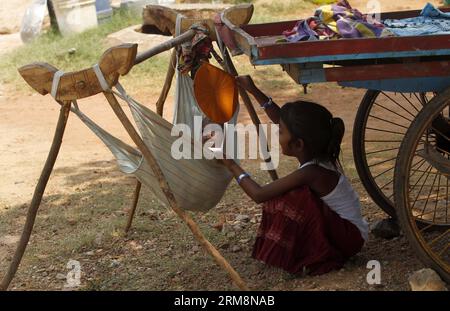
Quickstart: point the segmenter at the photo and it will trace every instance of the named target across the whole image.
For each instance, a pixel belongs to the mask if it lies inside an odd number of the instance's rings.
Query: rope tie
[[[96,75],[102,89],[106,92],[110,92],[111,90],[108,83],[105,78],[98,64],[96,64],[92,67]]]
[[[61,77],[64,75],[64,71],[60,70],[58,70],[54,75],[52,85],[51,93],[50,93],[52,97],[56,100],[57,92],[58,90]]]

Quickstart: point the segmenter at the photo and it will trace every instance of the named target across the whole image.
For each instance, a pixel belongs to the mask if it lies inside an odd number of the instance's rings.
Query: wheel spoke
[[[387,119],[382,119],[382,118],[371,115],[368,116],[381,121],[390,124],[406,129],[408,129],[408,127],[401,125],[391,121],[385,120]]]
[[[415,112],[419,112],[419,110],[415,107],[417,106],[413,105],[411,101],[402,93],[400,93],[403,98],[417,111]]]
[[[436,183],[437,175],[435,175],[433,181],[433,182],[430,187],[430,191],[428,192],[427,201],[426,199],[424,206],[423,204],[423,209],[421,214],[418,216],[423,216],[423,214],[424,214],[427,207],[428,202],[430,199],[431,193],[433,192],[434,184]]]
[[[383,143],[381,142],[391,142],[400,143],[403,141],[401,140],[365,140],[365,142],[375,142],[375,143],[379,142]]]
[[[430,242],[427,244],[431,246],[432,245],[442,238],[443,237],[448,233],[450,232],[450,229],[447,229],[446,231],[434,239]]]
[[[413,209],[415,205],[420,194],[421,193],[424,186],[424,185],[428,179],[429,175],[429,171],[428,173],[423,184],[422,185],[417,195],[411,208],[411,210]],[[424,175],[425,173],[419,178],[419,179],[416,183],[411,189],[411,190],[415,188]],[[428,168],[426,171],[430,170],[430,171],[432,170],[432,166],[430,164]]]
[[[367,154],[365,155],[370,155],[374,154],[379,153],[390,151],[397,150],[400,148],[398,147],[394,147],[396,148],[390,148],[374,151],[365,153]]]
[[[378,106],[398,116],[410,122],[410,123],[414,120],[405,117],[405,116],[402,115],[382,105],[376,102],[375,101],[374,105]]]
[[[390,181],[381,187],[380,186],[380,190],[382,190],[389,185],[393,183],[393,179],[390,180]]]
[[[446,136],[448,135],[444,134],[434,127],[432,125],[432,130],[438,133],[439,134],[441,138],[443,138],[449,142],[450,142],[450,138]]]
[[[421,233],[422,233],[428,229],[434,226],[434,224],[432,223],[430,224],[426,226],[425,226],[418,231]]]
[[[401,105],[396,101],[394,100],[390,97],[384,92],[380,92],[388,98],[394,103],[400,107],[406,112],[414,118],[415,118],[415,115],[413,114]]]
[[[437,192],[436,196],[437,196],[435,204],[435,207],[433,216],[433,220],[432,220],[434,223],[436,216],[437,207],[439,200],[439,195],[441,179],[442,175],[440,173],[439,176],[438,184],[437,188]]]
[[[441,257],[444,252],[449,248],[450,244],[450,243],[447,243],[443,248],[438,254],[439,257]]]
[[[418,97],[417,93],[414,93],[414,95],[418,101],[419,102],[420,102],[423,107],[428,101],[426,97],[426,94],[423,94],[423,101],[422,99]]]
[[[380,132],[390,133],[404,136],[405,134],[405,132],[399,132],[386,130],[373,128],[371,127],[366,127],[366,129]]]
[[[382,175],[383,175],[388,172],[394,169],[395,167],[396,166],[392,166],[392,167],[384,171],[373,177],[373,179],[376,179]]]
[[[448,178],[446,178],[446,207],[447,207],[445,212],[446,216],[445,215],[446,221],[447,224],[448,222],[448,205],[449,207],[448,202],[448,188],[449,190]]]
[[[372,164],[368,166],[369,168],[380,165],[381,164],[394,160],[398,157],[397,156],[386,160],[385,160]]]

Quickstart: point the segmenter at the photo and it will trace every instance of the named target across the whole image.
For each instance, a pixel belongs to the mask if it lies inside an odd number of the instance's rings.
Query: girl
[[[262,217],[252,255],[256,259],[260,260],[269,265],[281,268],[293,274],[322,274],[342,267],[346,260],[360,251],[368,234],[368,226],[361,216],[359,198],[342,171],[339,161],[340,147],[344,132],[344,122],[339,118],[334,118],[330,112],[322,106],[311,102],[301,101],[286,104],[280,108],[268,97],[257,88],[249,76],[237,77],[238,84],[252,94],[273,122],[279,124],[279,140],[283,154],[297,158],[300,164],[299,169],[284,177],[261,187],[238,165],[231,159],[224,159],[223,163],[233,173],[242,189],[257,203],[264,202]]]

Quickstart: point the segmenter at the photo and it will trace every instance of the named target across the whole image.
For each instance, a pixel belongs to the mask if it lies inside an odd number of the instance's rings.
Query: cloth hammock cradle
[[[127,94],[125,90],[119,82],[115,85],[117,92],[111,90],[99,66],[95,64],[93,68],[98,80],[104,91],[112,92],[127,103],[130,109],[134,120],[144,142],[152,152],[160,167],[180,207],[185,210],[205,212],[216,206],[222,197],[232,178],[231,172],[215,160],[201,159],[174,159],[171,154],[171,147],[175,140],[181,138],[170,135],[174,124],[186,124],[193,131],[195,117],[205,117],[199,108],[194,96],[193,81],[186,75],[180,74],[177,70],[176,77],[175,104],[173,125],[156,113],[139,103]],[[149,187],[158,199],[168,207],[169,203],[149,165],[144,159],[140,151],[110,134],[80,111],[75,100],[71,111],[99,137],[116,158],[119,168],[123,173],[132,174],[143,184]],[[203,144],[193,144],[193,136],[182,136],[184,145],[191,144],[193,153],[202,152]],[[63,73],[59,71],[55,74],[52,87],[52,91],[54,98],[57,91],[60,77]],[[235,124],[239,109],[237,109],[233,117],[227,124]],[[178,15],[176,28],[179,35],[181,15]],[[236,140],[234,140],[234,146],[236,151]]]
[[[154,112],[128,96],[120,84],[115,85],[119,93],[114,93],[127,102],[144,142],[151,151],[159,164],[179,206],[183,209],[194,211],[207,211],[215,206],[221,199],[232,177],[226,168],[215,160],[199,159],[174,159],[171,154],[171,146],[174,141],[181,138],[170,135],[173,125]],[[138,180],[149,187],[158,199],[168,206],[167,199],[161,190],[158,182],[147,162],[143,158],[140,151],[108,133],[78,109],[79,105],[75,104],[71,111],[97,135],[110,150],[117,160],[117,164],[123,173],[135,175]],[[176,100],[176,124],[184,123],[192,127],[193,116],[202,116],[192,95],[192,83],[189,77],[178,75],[177,80],[178,86]],[[191,144],[194,153],[198,145],[193,143],[192,138],[188,136],[183,136],[184,143]]]

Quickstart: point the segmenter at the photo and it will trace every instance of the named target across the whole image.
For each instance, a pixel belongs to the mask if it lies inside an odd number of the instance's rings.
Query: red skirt
[[[342,218],[329,208],[322,200],[312,193],[308,186],[304,186],[264,203],[261,223],[258,232],[252,255],[256,259],[260,260],[269,265],[281,268],[293,274],[309,274],[314,275],[326,273],[332,270],[341,268],[346,260],[360,251],[364,243],[358,228],[350,222]]]

